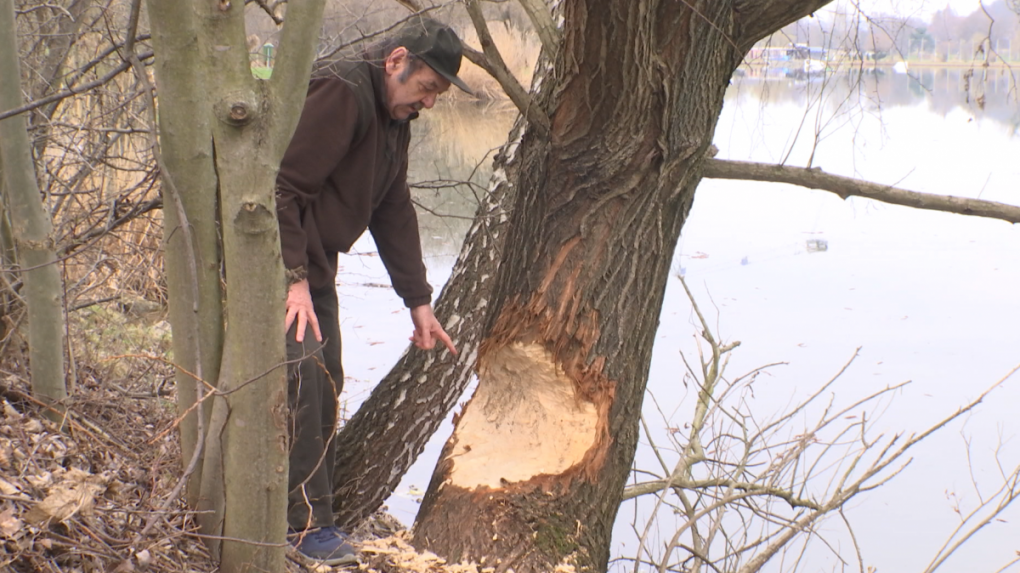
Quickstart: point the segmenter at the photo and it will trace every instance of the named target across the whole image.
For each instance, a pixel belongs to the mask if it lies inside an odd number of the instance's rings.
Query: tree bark
[[[457,261],[435,304],[436,315],[460,351],[458,356],[421,352],[410,346],[338,435],[334,503],[337,526],[351,531],[384,503],[463,394],[472,378],[487,317],[495,278],[504,248],[510,205],[514,204],[522,160],[518,152],[529,120],[536,117],[541,121],[529,137],[543,137],[548,133],[549,117],[545,112],[528,113],[530,96],[524,95],[528,102],[510,131],[507,141],[494,158],[494,171],[487,193],[481,200]],[[536,66],[533,84],[539,86],[553,69],[544,50]]]
[[[552,78],[533,100],[551,117],[551,136],[538,138],[530,128],[521,143],[522,167],[512,184],[518,189],[483,340],[477,352],[478,390],[461,413],[424,499],[415,528],[414,544],[452,560],[481,560],[498,571],[549,571],[564,563],[589,572],[606,570],[612,526],[635,450],[639,416],[657,324],[675,246],[693,199],[730,77],[747,48],[760,37],[827,3],[819,0],[759,2],[750,7],[735,1],[661,2],[654,0],[563,0],[564,31]]]
[[[217,179],[213,158],[210,116],[195,111],[209,108],[207,78],[199,58],[197,31],[191,6],[186,2],[163,2],[148,0],[153,47],[159,55],[154,64],[160,103],[159,116],[160,152],[165,169],[162,173],[165,265],[176,376],[178,412],[183,416],[180,426],[183,464],[187,467],[200,443],[198,415],[204,416],[202,427],[207,428],[210,406],[198,407],[195,402],[210,391],[194,377],[214,386],[218,380],[223,342],[222,292],[220,278],[221,259],[217,223]],[[187,497],[190,506],[197,507],[203,465],[200,458],[189,480]]]
[[[161,60],[161,120],[165,118],[164,145],[175,138],[174,128],[182,128],[180,141],[171,143],[175,156],[168,181],[195,186],[180,192],[180,206],[168,198],[166,211],[178,210],[176,231],[168,231],[179,249],[174,264],[179,273],[175,317],[182,324],[184,354],[201,371],[219,369],[205,435],[196,434],[191,453],[203,439],[204,457],[198,495],[199,519],[211,550],[223,571],[283,571],[284,567],[289,442],[284,337],[284,278],[275,205],[276,172],[300,116],[324,3],[320,0],[291,5],[281,41],[277,72],[268,83],[254,80],[245,46],[243,2],[196,0],[182,6],[150,2]],[[219,258],[215,256],[215,225],[211,235],[192,233],[202,244],[190,248],[186,241],[194,218],[218,214],[226,303],[221,316],[219,304],[201,305],[218,292],[202,282],[211,272],[218,280]],[[218,342],[216,326],[223,330],[221,363],[212,366],[202,344]],[[191,196],[186,206],[185,194],[204,193],[203,197]],[[182,406],[195,398],[184,395]],[[183,129],[188,123],[197,123],[195,129]]]
[[[51,222],[43,207],[35,172],[25,116],[17,116],[0,121],[0,158],[7,194],[3,197],[9,211],[15,245],[22,268],[25,297],[28,309],[29,355],[33,392],[53,407],[46,415],[58,422],[62,419],[61,411],[67,397],[64,373],[64,327],[62,282],[56,263]],[[0,110],[21,107],[22,97],[13,0],[1,0],[0,5],[0,79]]]
[[[206,469],[201,492],[214,511],[204,518],[207,530],[215,530],[219,519],[225,539],[220,546],[221,570],[282,570],[285,543],[289,447],[284,335],[284,277],[275,201],[276,173],[300,114],[324,4],[322,0],[291,6],[281,42],[279,72],[268,83],[254,80],[245,46],[244,4],[197,0],[194,4],[200,18],[199,45],[206,68],[217,76],[217,89],[212,92],[212,129],[219,188],[222,239],[226,278],[226,331],[219,389],[206,442]],[[208,471],[210,463],[221,465],[214,471]]]
[[[495,174],[490,191],[480,204],[452,273],[436,302],[435,313],[460,351],[458,356],[419,350],[410,346],[342,430],[337,439],[334,506],[337,526],[351,531],[384,503],[467,388],[472,376],[493,284],[502,252],[508,211],[505,206],[513,202],[514,188],[507,182],[521,165],[514,152],[520,143],[519,137],[524,128],[523,119],[519,118],[507,143],[495,159]]]

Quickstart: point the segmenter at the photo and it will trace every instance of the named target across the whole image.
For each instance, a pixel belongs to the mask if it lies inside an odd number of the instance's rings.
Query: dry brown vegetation
[[[179,572],[198,573],[217,569],[198,536],[192,515],[178,496],[180,457],[173,403],[142,388],[113,389],[97,380],[78,389],[65,433],[41,415],[41,405],[29,396],[26,385],[8,380],[0,385],[0,570],[20,573],[51,572],[73,573],[91,571],[174,573]],[[353,536],[360,551],[360,564],[340,569],[380,573],[483,573],[494,569],[477,564],[450,564],[430,553],[417,553],[410,545],[406,530],[383,512],[364,524]],[[325,573],[335,568],[305,561],[292,552],[287,570]]]

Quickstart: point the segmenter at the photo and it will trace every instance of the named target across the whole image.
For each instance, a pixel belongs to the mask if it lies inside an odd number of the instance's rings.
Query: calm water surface
[[[908,380],[912,383],[867,412],[877,433],[919,432],[948,415],[1020,365],[1020,228],[1004,222],[902,208],[783,185],[707,180],[701,184],[674,261],[675,275],[683,274],[719,337],[741,341],[726,371],[732,378],[765,364],[783,362],[758,378],[748,407],[761,419],[769,418],[821,387],[860,349],[859,355],[830,392],[833,403],[846,406],[873,392]],[[957,70],[921,70],[906,74],[867,75],[860,84],[844,76],[807,81],[789,78],[745,78],[733,84],[714,139],[722,158],[805,165],[914,190],[1020,204],[1020,112],[1007,74],[995,73],[983,84],[984,107],[978,107],[974,83]],[[890,483],[851,502],[847,514],[867,565],[888,572],[922,571],[961,520],[956,510],[970,511],[1002,484],[1001,473],[1020,464],[1020,373],[975,410],[916,447],[910,465]],[[342,257],[341,297],[347,408],[355,409],[403,351],[411,329],[408,314],[392,291],[369,237],[357,244],[358,256]],[[485,152],[501,144],[513,116],[503,110],[437,109],[418,122],[411,178],[441,186],[440,180],[468,178]],[[690,304],[675,277],[669,283],[648,386],[659,407],[646,400],[645,415],[656,443],[668,445],[669,428],[683,427],[693,412],[694,394],[684,382],[680,352],[696,360],[696,333]],[[480,188],[461,187],[419,192],[430,277],[437,289],[448,276],[489,170],[487,161],[473,175]],[[1020,551],[1020,502],[939,570],[956,572],[997,571]],[[802,561],[804,571],[844,570],[833,549],[848,558],[847,570],[858,570],[847,528],[837,516],[818,526],[827,543],[811,542]],[[388,503],[392,512],[410,525],[450,425],[445,425]],[[648,500],[622,508],[615,532],[613,557],[635,555],[634,523],[641,529],[651,510]],[[661,545],[681,520],[662,511],[651,543]],[[636,465],[654,470],[657,466],[644,440]]]

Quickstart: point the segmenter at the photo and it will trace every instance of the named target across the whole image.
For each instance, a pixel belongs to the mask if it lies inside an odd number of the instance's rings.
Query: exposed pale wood
[[[732,72],[758,34],[777,29],[824,2],[766,0],[751,6],[731,0],[686,0],[678,3],[643,0],[562,0],[564,23],[554,69],[532,98],[551,118],[549,135],[529,128],[516,152],[523,166],[508,182],[518,196],[512,208],[496,282],[486,304],[491,309],[478,353],[479,396],[486,396],[487,368],[501,368],[502,349],[517,344],[542,346],[571,381],[577,404],[591,404],[598,414],[595,439],[586,454],[568,470],[522,477],[502,460],[490,456],[489,475],[511,476],[498,486],[474,487],[457,481],[460,444],[481,439],[479,425],[461,426],[479,415],[461,414],[424,498],[414,530],[414,545],[454,560],[485,558],[498,571],[548,571],[567,562],[579,571],[605,571],[610,535],[637,442],[637,427],[655,333],[673,253],[703,171]],[[492,416],[498,409],[474,398],[464,406]],[[565,448],[577,438],[548,434],[545,438]],[[508,369],[517,372],[533,371],[525,365]],[[472,248],[484,248],[477,236]]]
[[[1006,204],[979,199],[923,193],[842,176],[825,173],[819,168],[805,168],[749,162],[710,159],[705,161],[702,173],[704,177],[710,178],[785,183],[834,193],[844,199],[854,196],[863,197],[890,204],[901,205],[919,209],[939,211],[963,215],[993,218],[1020,224],[1020,206]]]
[[[451,274],[435,304],[436,315],[459,349],[459,356],[419,350],[411,346],[373,390],[370,396],[343,428],[337,439],[337,458],[335,474],[335,509],[339,527],[352,529],[379,508],[393,491],[450,411],[459,401],[472,376],[479,345],[487,318],[487,308],[504,243],[508,207],[513,201],[515,189],[506,182],[521,165],[514,154],[524,122],[520,119],[496,160],[497,177],[476,212],[475,219]]]

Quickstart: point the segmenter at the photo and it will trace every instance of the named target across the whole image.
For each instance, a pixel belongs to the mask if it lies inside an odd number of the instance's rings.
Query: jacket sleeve
[[[432,288],[427,282],[425,266],[423,260],[417,217],[406,181],[406,159],[400,172],[381,203],[374,211],[369,227],[396,293],[403,299],[405,306],[411,308],[431,303]]]
[[[308,269],[307,237],[302,224],[307,210],[317,196],[327,179],[348,152],[355,136],[359,110],[354,94],[344,81],[338,78],[316,78],[311,81],[302,113],[296,130],[283,157],[278,175],[276,200],[284,266],[288,270],[302,272]]]

